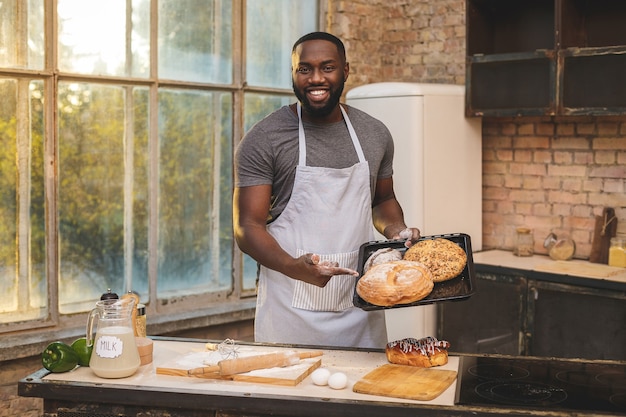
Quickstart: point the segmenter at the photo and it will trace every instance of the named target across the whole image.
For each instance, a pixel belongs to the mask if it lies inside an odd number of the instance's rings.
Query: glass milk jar
[[[86,338],[88,346],[94,345],[89,366],[96,375],[103,378],[121,378],[133,375],[140,366],[140,358],[136,344],[132,320],[136,301],[132,298],[125,298],[121,299],[109,299],[98,301],[88,317]],[[97,323],[97,330],[95,338],[92,338],[94,323]]]

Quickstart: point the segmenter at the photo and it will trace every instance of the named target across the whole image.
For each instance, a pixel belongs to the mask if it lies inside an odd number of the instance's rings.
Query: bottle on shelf
[[[610,243],[608,261],[609,266],[626,267],[626,239],[619,237],[612,237]]]

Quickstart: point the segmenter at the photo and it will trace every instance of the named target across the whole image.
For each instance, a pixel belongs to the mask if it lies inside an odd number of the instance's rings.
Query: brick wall
[[[516,226],[527,225],[533,229],[536,253],[547,253],[541,244],[548,233],[553,232],[559,237],[571,237],[577,244],[576,257],[585,259],[589,256],[596,215],[601,214],[604,206],[615,208],[618,222],[618,234],[626,234],[626,116],[609,118],[557,118],[533,119],[526,118],[488,119],[483,120],[483,248],[512,249]],[[328,0],[327,29],[345,40],[352,72],[345,91],[362,84],[389,81],[465,84],[465,0],[432,0],[350,1]]]
[[[577,244],[577,257],[587,258],[590,252],[596,215],[601,215],[605,206],[616,208],[619,234],[626,232],[626,118],[593,118],[571,119],[564,118],[554,121],[549,119],[535,121],[523,119],[485,120],[483,126],[483,240],[486,247],[513,248],[516,226],[525,225],[534,230],[536,252],[546,252],[542,245],[548,233],[553,232],[559,237],[571,237]]]
[[[345,43],[351,68],[351,73],[345,90],[355,86],[379,81],[411,81],[433,83],[463,84],[465,79],[465,0],[349,0],[328,0],[327,5],[326,29],[340,37]]]

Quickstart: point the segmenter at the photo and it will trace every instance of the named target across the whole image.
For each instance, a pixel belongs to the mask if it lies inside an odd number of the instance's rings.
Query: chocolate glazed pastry
[[[418,367],[429,367],[445,365],[448,361],[448,350],[450,346],[450,342],[437,340],[436,338],[430,336],[421,339],[407,338],[388,343],[386,347],[386,355],[389,362],[394,364],[415,366]]]

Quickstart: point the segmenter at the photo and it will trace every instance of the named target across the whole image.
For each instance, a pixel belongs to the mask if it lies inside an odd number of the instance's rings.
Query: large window
[[[0,2],[0,248],[0,332],[63,324],[66,317],[83,316],[107,288],[119,293],[134,290],[156,315],[213,303],[222,303],[254,295],[256,272],[255,263],[238,252],[232,236],[232,151],[245,131],[267,113],[291,101],[290,48],[296,38],[317,28],[319,0],[9,0]]]

